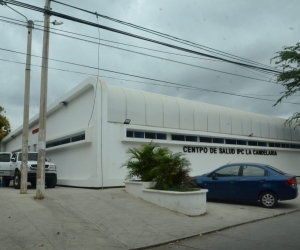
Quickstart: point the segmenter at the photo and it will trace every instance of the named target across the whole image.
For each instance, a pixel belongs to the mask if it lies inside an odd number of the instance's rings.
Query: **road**
[[[220,250],[224,249],[229,250],[270,250],[268,249],[277,250],[291,250],[300,249],[300,211],[252,223],[246,224],[221,231],[180,241],[178,242],[153,248],[147,248],[154,250],[191,250],[195,249],[208,250],[212,249],[215,250]]]

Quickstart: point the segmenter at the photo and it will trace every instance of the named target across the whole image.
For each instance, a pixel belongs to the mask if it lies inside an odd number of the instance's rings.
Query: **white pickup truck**
[[[13,180],[14,186],[16,189],[20,189],[21,168],[22,164],[22,153],[20,152],[13,153],[5,152],[0,152],[0,175],[4,180],[5,186],[9,186],[11,180]],[[27,168],[28,176],[28,182],[30,182],[32,186],[36,186],[36,182],[37,164],[38,153],[34,152],[28,152],[28,170]],[[45,161],[45,180],[47,188],[54,188],[57,182],[57,178],[56,165],[49,161]]]

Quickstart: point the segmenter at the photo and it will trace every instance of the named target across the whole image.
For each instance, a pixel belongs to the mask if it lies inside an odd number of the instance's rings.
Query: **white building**
[[[127,170],[120,167],[127,160],[126,151],[129,147],[137,146],[153,141],[162,146],[167,146],[174,152],[185,152],[192,164],[192,175],[203,174],[229,162],[251,162],[266,163],[289,173],[300,176],[300,128],[295,129],[284,126],[284,119],[261,115],[208,104],[145,92],[106,85],[106,82],[90,77],[57,101],[48,107],[47,116],[47,157],[57,164],[58,184],[63,185],[98,188],[103,187],[122,186]],[[9,151],[20,151],[22,143],[22,127],[19,127],[2,141],[2,150]],[[29,151],[37,151],[38,133],[38,114],[30,120]],[[131,119],[130,124],[124,124],[125,119]]]

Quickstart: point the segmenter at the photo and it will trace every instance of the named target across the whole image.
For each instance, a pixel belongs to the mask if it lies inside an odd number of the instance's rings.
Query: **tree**
[[[285,89],[282,95],[273,106],[275,106],[281,102],[285,98],[287,98],[300,90],[300,43],[298,43],[294,46],[284,46],[282,51],[277,52],[278,56],[271,59],[271,61],[275,59],[275,64],[279,65],[279,67],[284,71],[277,76],[277,83],[283,85]],[[300,113],[296,112],[290,117],[286,120],[285,124],[290,126],[294,123],[295,127],[300,126]]]
[[[6,113],[5,109],[1,106],[0,107],[0,142],[1,142],[3,138],[11,132],[10,124],[8,120],[4,114],[5,113]]]

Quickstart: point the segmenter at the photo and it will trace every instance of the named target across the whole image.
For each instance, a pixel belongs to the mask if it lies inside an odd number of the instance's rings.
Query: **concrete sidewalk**
[[[207,202],[207,214],[197,217],[189,217],[160,207],[127,194],[123,189],[113,189],[95,190],[60,187],[45,190],[45,200],[35,200],[35,189],[28,189],[28,194],[22,195],[12,187],[6,188],[1,187],[0,192],[0,222],[1,226],[0,235],[0,249],[106,249],[131,249],[147,247],[226,228],[233,226],[300,210],[300,198],[290,201],[280,202],[276,209],[265,209],[256,204]]]

